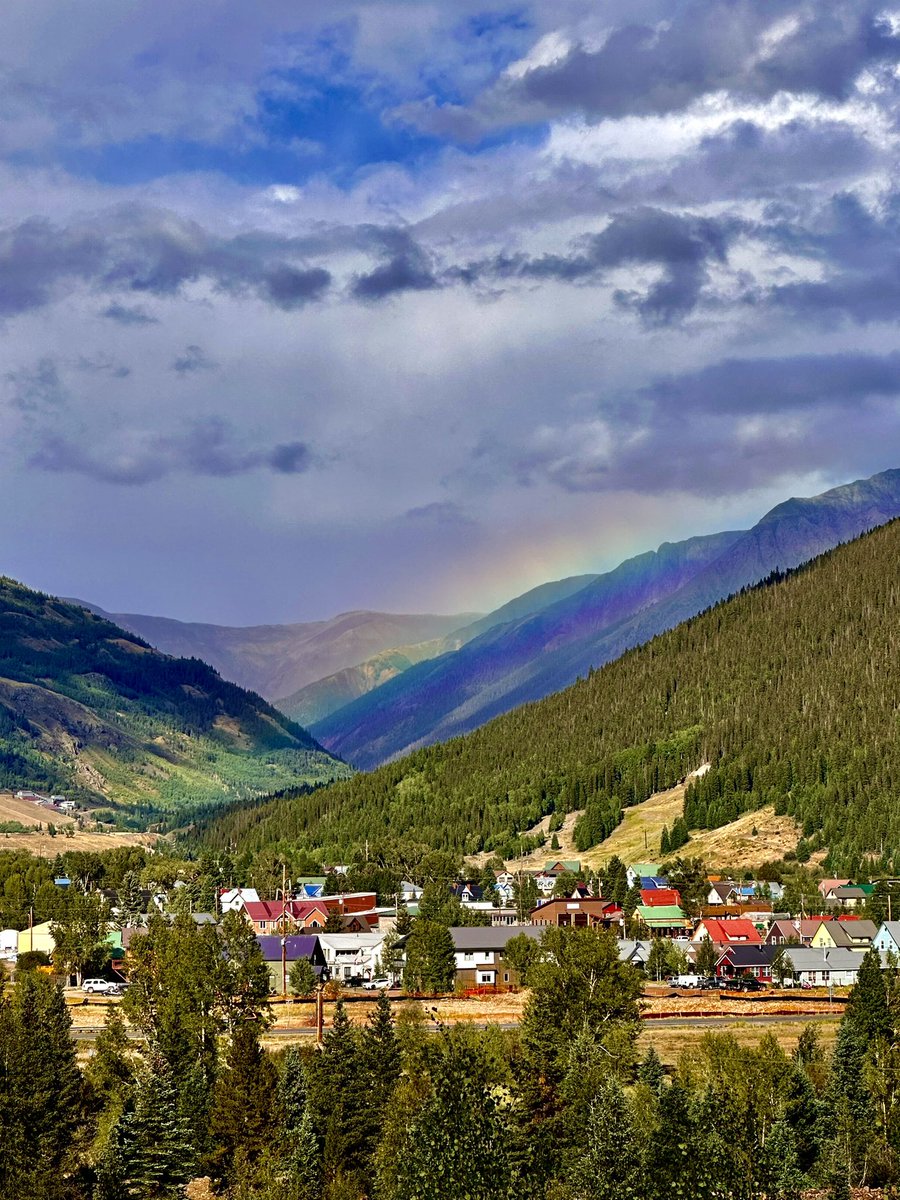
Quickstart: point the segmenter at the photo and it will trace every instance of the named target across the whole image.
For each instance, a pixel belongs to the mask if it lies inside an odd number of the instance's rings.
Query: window
[[[464,952],[464,961],[468,963],[474,961],[474,956],[473,952]]]
[[[510,976],[509,972],[505,972],[504,975],[504,982],[509,984],[510,980]]]

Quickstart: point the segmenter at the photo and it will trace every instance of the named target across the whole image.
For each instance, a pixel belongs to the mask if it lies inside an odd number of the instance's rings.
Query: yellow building
[[[18,937],[18,953],[22,954],[32,950],[41,951],[51,956],[55,949],[55,942],[50,932],[50,921],[36,924],[33,928],[20,931]]]

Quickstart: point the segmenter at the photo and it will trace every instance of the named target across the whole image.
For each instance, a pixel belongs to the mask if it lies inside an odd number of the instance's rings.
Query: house
[[[824,919],[819,922],[818,928],[810,941],[811,947],[824,949],[836,947],[866,949],[870,946],[878,931],[878,927],[874,922],[866,920],[832,920]]]
[[[381,972],[381,959],[385,938],[383,933],[355,932],[320,933],[317,938],[323,952],[328,973],[331,978],[347,983],[353,979],[367,980],[375,977]]]
[[[303,958],[309,961],[318,976],[323,976],[326,972],[325,956],[316,935],[289,935],[285,937],[270,935],[263,935],[256,938],[269,973],[271,992],[282,994],[290,989],[287,980],[292,964],[299,959]]]
[[[503,961],[504,948],[512,938],[523,935],[539,942],[544,931],[542,927],[531,925],[510,927],[454,927],[449,930],[454,946],[457,987],[498,986],[517,984],[516,971]]]
[[[326,885],[326,876],[312,876],[300,878],[293,883],[295,898],[303,900],[320,898],[324,893]]]
[[[555,860],[546,862],[543,869],[543,873],[557,877],[566,872],[576,875],[581,874],[581,862],[576,860],[572,861]]]
[[[807,946],[787,947],[786,952],[793,968],[795,978],[802,983],[808,983],[815,986],[852,986],[856,983],[858,972],[864,956],[863,951],[842,948],[820,949]]]
[[[240,911],[246,902],[259,903],[260,898],[256,889],[252,888],[245,888],[232,887],[219,889],[219,908],[222,913],[233,911]]]
[[[772,922],[764,940],[768,943],[777,945],[793,942],[803,945],[809,945],[816,931],[821,923],[822,917],[811,919],[779,919]]]
[[[31,951],[40,951],[52,956],[55,949],[55,941],[50,932],[51,921],[45,921],[19,932],[17,939],[17,951],[19,955]]]
[[[771,976],[771,965],[780,948],[772,944],[750,945],[746,944],[723,947],[716,963],[716,973],[732,977],[750,974],[759,979],[768,980]]]
[[[681,907],[681,899],[680,894],[676,889],[664,887],[641,888],[641,905],[650,907],[671,906]]]
[[[533,876],[538,889],[541,894],[545,896],[550,896],[554,889],[557,876],[540,871]]]
[[[834,890],[852,883],[851,879],[843,878],[835,878],[831,879],[822,879],[818,885],[818,890],[823,899],[827,902],[831,894],[833,894]]]
[[[0,930],[0,959],[14,959],[18,952],[18,944],[19,932],[13,929]]]
[[[900,921],[887,921],[882,923],[872,942],[872,947],[883,955],[891,954],[900,958]]]
[[[399,883],[398,889],[399,899],[406,904],[419,901],[424,893],[424,889],[413,882],[404,880]]]
[[[656,890],[668,887],[668,881],[666,877],[661,875],[653,875],[651,876],[642,876],[638,881],[639,888],[643,890]]]
[[[490,913],[492,926],[511,926],[519,924],[517,909],[512,907],[503,907],[497,908],[492,906]]]
[[[496,891],[503,905],[511,904],[514,899],[517,882],[517,876],[508,871],[504,871],[497,874],[496,879]]]
[[[756,927],[750,920],[743,918],[728,918],[724,919],[704,918],[699,923],[690,940],[697,943],[709,938],[715,945],[724,946],[738,944],[761,944],[763,939]]]
[[[551,925],[567,927],[606,926],[623,922],[624,914],[622,907],[616,902],[598,898],[572,899],[560,898],[545,901],[532,910],[530,916],[532,924],[540,926]]]
[[[711,883],[707,898],[707,903],[714,906],[727,904],[731,898],[736,885],[732,880],[719,880]]]
[[[828,902],[836,905],[845,910],[852,910],[868,903],[872,896],[875,889],[873,884],[848,884],[834,889],[827,898]]]
[[[244,902],[241,910],[258,935],[265,935],[277,933],[288,933],[303,929],[317,930],[323,928],[328,918],[329,908],[321,901],[302,902],[290,900],[272,901]]]
[[[685,913],[679,905],[638,905],[634,911],[634,917],[649,931],[656,936],[671,937],[679,937],[684,935],[687,925],[687,918]]]
[[[649,957],[652,940],[638,940],[624,939],[618,942],[619,961],[628,963],[642,970],[644,969]]]
[[[626,877],[629,889],[640,885],[640,879],[645,878],[656,877],[660,875],[660,864],[656,863],[637,863],[626,868]]]
[[[450,884],[450,889],[451,895],[465,905],[470,905],[488,898],[484,897],[483,890],[479,884],[473,881],[463,881]]]

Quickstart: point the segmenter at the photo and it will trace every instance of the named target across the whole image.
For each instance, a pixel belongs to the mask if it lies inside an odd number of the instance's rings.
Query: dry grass
[[[46,825],[48,821],[59,827],[74,823],[73,818],[49,811],[34,803],[27,800],[18,799],[10,792],[0,792],[0,822],[13,821],[18,821],[22,824],[29,827],[41,824]]]
[[[714,1027],[678,1027],[650,1022],[643,1024],[638,1044],[639,1052],[644,1053],[653,1046],[666,1066],[674,1066],[683,1052],[695,1049],[709,1032],[732,1035],[742,1046],[755,1046],[765,1034],[771,1034],[786,1053],[791,1053],[796,1047],[800,1037],[808,1022],[799,1015],[796,1021],[785,1021],[766,1026],[738,1021],[717,1023]],[[829,1050],[837,1036],[838,1018],[832,1019],[815,1019],[815,1027],[824,1048]]]

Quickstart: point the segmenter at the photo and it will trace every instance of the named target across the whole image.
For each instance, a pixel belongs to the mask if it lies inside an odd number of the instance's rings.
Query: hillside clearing
[[[615,855],[626,863],[658,860],[661,835],[682,813],[687,781],[624,810],[623,821],[605,841],[587,851],[578,851],[573,840],[574,826],[581,812],[567,813],[557,835],[559,850],[550,849],[549,816],[527,831],[528,836],[543,834],[547,839],[544,846],[507,864],[511,870],[539,870],[548,859],[575,860],[592,869],[603,867]],[[692,831],[689,843],[679,853],[703,858],[711,868],[740,872],[757,868],[764,862],[780,858],[795,847],[800,835],[799,825],[789,816],[776,816],[772,807],[768,806],[756,811],[744,814],[732,823],[713,830]],[[491,856],[483,852],[466,860],[479,870]]]

